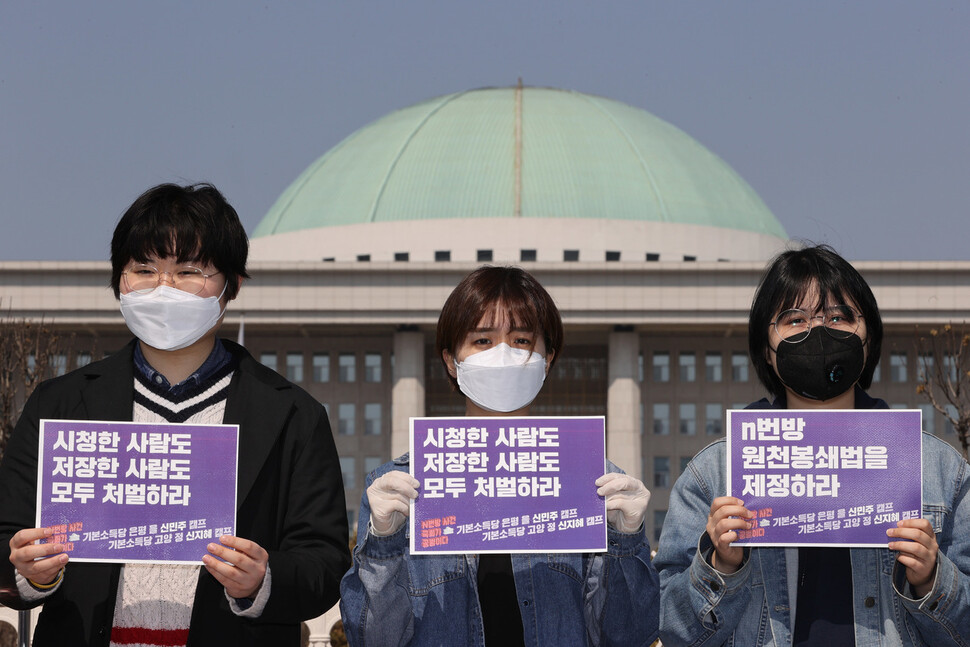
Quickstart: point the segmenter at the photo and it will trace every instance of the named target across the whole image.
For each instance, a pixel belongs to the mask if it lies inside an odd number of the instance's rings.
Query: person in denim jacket
[[[698,453],[674,486],[656,560],[662,586],[661,637],[665,647],[735,645],[747,647],[804,645],[925,646],[970,645],[970,467],[951,446],[924,432],[922,439],[922,519],[903,520],[887,531],[887,548],[754,548],[729,545],[754,517],[741,500],[725,496],[726,443],[721,439]],[[883,329],[875,299],[860,273],[828,247],[820,246],[784,252],[768,266],[754,299],[749,322],[749,351],[760,381],[776,397],[749,405],[749,409],[886,409],[887,404],[866,394],[879,358]]]
[[[441,555],[410,555],[407,522],[410,501],[418,496],[421,484],[409,474],[407,454],[370,473],[361,505],[354,564],[341,583],[341,614],[350,645],[474,645],[649,645],[657,638],[659,619],[659,584],[642,523],[650,495],[642,483],[610,464],[595,484],[606,500],[609,549],[604,553]],[[562,321],[553,300],[536,280],[518,267],[483,267],[470,274],[456,287],[444,305],[437,326],[437,351],[454,385],[466,395],[466,416],[525,416],[562,347]]]

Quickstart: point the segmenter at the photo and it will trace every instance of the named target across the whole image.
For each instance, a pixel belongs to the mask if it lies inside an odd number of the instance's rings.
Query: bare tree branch
[[[918,327],[916,332],[918,365],[917,391],[951,424],[960,441],[964,457],[968,458],[968,449],[970,429],[970,330],[964,322],[957,326],[946,324],[941,328],[931,328],[926,336],[920,335]]]

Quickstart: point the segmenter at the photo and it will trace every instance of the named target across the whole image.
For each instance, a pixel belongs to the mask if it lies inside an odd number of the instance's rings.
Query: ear
[[[237,284],[236,287],[235,295],[232,299],[228,299],[227,302],[234,299],[238,296],[239,292],[241,289],[244,278],[240,276],[237,276],[236,279]]]
[[[450,376],[455,379],[457,379],[457,372],[454,361],[454,358],[452,354],[446,350],[442,350],[442,359]]]
[[[555,356],[555,351],[551,351],[546,355],[545,370],[545,375],[548,376],[549,369],[552,363]]]

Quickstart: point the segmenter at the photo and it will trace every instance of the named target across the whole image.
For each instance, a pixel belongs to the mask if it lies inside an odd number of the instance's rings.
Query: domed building
[[[712,260],[765,260],[780,248],[788,236],[752,188],[724,162],[682,131],[645,111],[605,98],[555,88],[483,88],[431,99],[394,112],[358,130],[313,163],[286,189],[252,234],[253,259],[319,261],[454,261],[458,262]]]
[[[455,285],[483,262],[519,264],[535,275],[559,304],[566,328],[566,345],[534,406],[537,415],[606,415],[608,458],[644,481],[652,493],[646,525],[651,542],[658,538],[673,483],[695,452],[723,434],[724,411],[764,396],[747,357],[747,312],[765,261],[788,244],[785,231],[750,186],[723,161],[679,129],[644,111],[609,99],[564,90],[514,87],[473,90],[435,98],[394,112],[358,130],[310,165],[282,194],[251,235],[251,279],[228,308],[222,333],[242,340],[253,355],[303,387],[328,407],[345,481],[348,517],[354,524],[367,471],[408,450],[409,416],[460,416],[464,402],[452,390],[433,347],[435,325],[442,304]],[[914,350],[914,327],[970,320],[970,262],[857,262],[872,287],[884,317],[886,336],[873,391],[893,405],[923,408],[925,427],[953,442],[952,428],[915,391],[920,359]],[[35,319],[74,336],[71,348],[53,361],[59,373],[118,350],[130,337],[108,285],[111,268],[103,261],[0,262],[0,300],[10,317]]]

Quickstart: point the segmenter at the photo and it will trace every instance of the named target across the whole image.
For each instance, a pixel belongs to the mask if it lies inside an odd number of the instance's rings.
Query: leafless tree
[[[952,426],[960,441],[964,457],[967,458],[970,428],[970,331],[965,322],[958,326],[947,324],[939,328],[932,328],[926,336],[920,335],[917,328],[918,377],[917,393],[923,395],[936,410],[940,412]]]
[[[62,335],[42,320],[37,322],[12,317],[8,315],[0,315],[0,458],[2,458],[9,437],[19,418],[27,398],[41,381],[66,370],[67,351],[73,344],[74,334]]]

